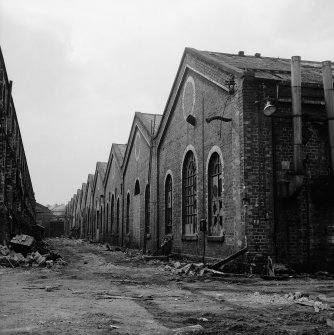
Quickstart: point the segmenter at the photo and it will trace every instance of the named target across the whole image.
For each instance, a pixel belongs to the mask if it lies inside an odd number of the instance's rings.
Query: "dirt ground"
[[[166,264],[156,261],[146,262],[134,251],[125,253],[107,251],[104,245],[87,243],[79,240],[61,239],[47,240],[51,248],[59,252],[68,263],[68,266],[55,266],[50,269],[37,267],[23,268],[14,268],[0,267],[0,334],[166,334],[170,333],[170,329],[199,324],[203,326],[206,334],[334,334],[329,319],[333,319],[334,296],[333,281],[328,279],[294,278],[284,281],[265,281],[258,277],[245,278],[239,277],[215,278],[208,274],[201,277],[193,277],[177,275],[165,269]],[[300,292],[312,299],[325,301],[329,308],[316,312],[315,307],[297,304],[294,300],[286,298],[288,293]]]

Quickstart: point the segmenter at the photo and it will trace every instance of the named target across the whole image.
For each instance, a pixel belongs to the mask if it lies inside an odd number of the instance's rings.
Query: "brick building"
[[[123,226],[121,225],[122,219],[123,198],[122,194],[123,186],[123,178],[122,167],[126,146],[125,144],[114,144],[112,145],[108,161],[104,182],[105,196],[104,195],[105,203],[105,240],[113,244],[122,245],[122,232]]]
[[[151,217],[150,200],[150,184],[152,165],[153,148],[152,145],[154,135],[160,123],[161,115],[148,114],[136,112],[133,121],[126,149],[122,168],[123,172],[123,205],[123,243],[129,246],[145,248],[150,246],[152,239],[152,230],[150,218]]]
[[[330,63],[302,61],[297,57],[286,59],[263,57],[259,54],[247,57],[243,52],[228,54],[202,51],[186,48],[169,95],[162,117],[136,112],[121,167],[123,188],[123,211],[119,244],[140,247],[146,250],[157,250],[166,238],[171,240],[171,253],[210,258],[222,258],[247,251],[247,261],[261,263],[268,256],[301,269],[330,268],[334,262],[334,184],[333,177],[334,155],[334,134],[333,77]],[[104,181],[105,188],[110,186],[110,181]],[[112,191],[105,190],[107,198]],[[108,212],[112,206],[108,201]]]
[[[1,49],[0,50],[0,146],[0,241],[8,240],[11,236],[19,233],[32,234],[35,223],[36,216],[35,211],[35,199],[26,158],[22,139],[15,107],[11,92],[12,88],[12,83],[8,78],[4,60]]]
[[[90,238],[96,241],[99,241],[103,239],[104,213],[104,189],[103,184],[107,163],[103,162],[97,162],[92,186],[91,201],[91,234]]]

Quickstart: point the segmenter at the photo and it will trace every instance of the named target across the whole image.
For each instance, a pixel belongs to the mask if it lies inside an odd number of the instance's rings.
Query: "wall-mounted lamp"
[[[273,104],[271,102],[268,98],[265,106],[263,112],[265,116],[271,116],[274,112],[275,114],[276,109],[276,106]]]
[[[186,119],[187,122],[193,126],[197,125],[196,124],[196,119],[193,115],[189,114]]]
[[[234,94],[235,90],[235,80],[233,75],[231,75],[229,79],[225,81],[226,86],[227,84],[229,94]]]

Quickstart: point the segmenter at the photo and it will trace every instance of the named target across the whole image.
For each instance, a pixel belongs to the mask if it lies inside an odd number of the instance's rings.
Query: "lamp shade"
[[[265,116],[271,116],[276,110],[276,106],[271,104],[272,103],[268,100],[264,108],[263,112]]]

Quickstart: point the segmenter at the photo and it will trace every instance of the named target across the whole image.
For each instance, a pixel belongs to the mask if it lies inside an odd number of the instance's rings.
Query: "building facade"
[[[126,145],[122,144],[114,144],[112,145],[108,161],[104,182],[105,196],[104,194],[105,204],[105,240],[110,243],[117,245],[122,245],[123,243],[122,239],[123,233],[123,225],[121,225],[122,220],[123,196],[123,179],[122,166],[126,148]]]
[[[35,224],[36,219],[35,206],[35,198],[26,158],[22,139],[17,116],[11,92],[12,90],[12,83],[8,78],[4,60],[1,49],[0,50],[0,113],[1,117],[0,122],[0,242],[7,240],[13,235],[23,233],[28,234],[32,234],[32,229]]]
[[[276,261],[287,263],[299,269],[328,269],[334,264],[334,178],[334,135],[333,76],[330,62],[323,63],[304,61],[297,57],[286,59],[263,57],[259,54],[247,56],[242,52],[229,54],[201,51],[186,47],[162,116],[136,113],[122,160],[117,160],[117,183],[111,181],[110,177],[116,152],[111,151],[104,183],[104,196],[99,205],[107,213],[99,218],[105,229],[100,241],[108,239],[116,244],[141,248],[146,252],[157,251],[166,240],[170,241],[171,253],[214,259],[244,254],[244,261],[263,265],[269,255]],[[120,188],[122,217],[117,215],[115,188]],[[116,216],[122,229],[113,230]]]

